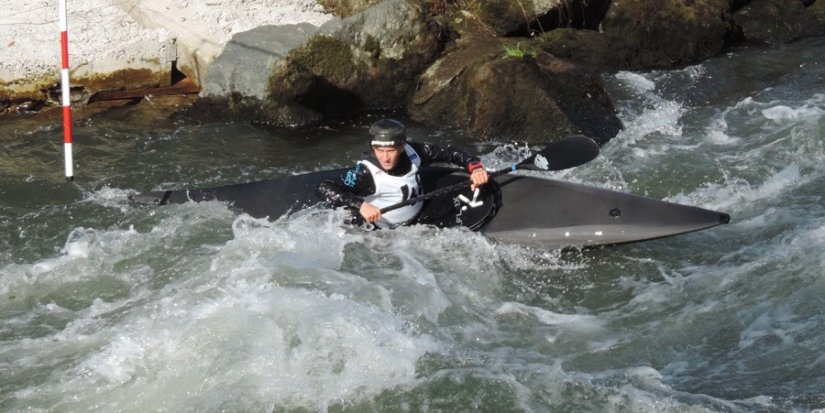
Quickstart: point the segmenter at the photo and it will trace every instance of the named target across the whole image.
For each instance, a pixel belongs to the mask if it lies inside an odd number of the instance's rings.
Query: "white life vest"
[[[405,145],[405,151],[411,162],[411,167],[409,172],[402,176],[394,176],[387,173],[371,162],[365,160],[359,161],[371,172],[375,185],[375,191],[372,195],[365,197],[365,201],[380,209],[406,200],[421,194],[421,188],[418,175],[421,159],[410,145]],[[403,224],[415,218],[422,208],[424,202],[418,201],[412,204],[384,213],[376,223],[380,227],[384,228]]]

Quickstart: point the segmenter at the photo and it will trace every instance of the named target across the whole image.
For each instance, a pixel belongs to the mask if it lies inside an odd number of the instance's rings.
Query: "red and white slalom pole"
[[[63,116],[65,176],[67,180],[73,180],[74,176],[73,167],[72,140],[71,109],[70,94],[69,71],[68,38],[67,11],[66,4],[66,0],[59,0],[59,16],[61,48],[61,78],[62,94]]]

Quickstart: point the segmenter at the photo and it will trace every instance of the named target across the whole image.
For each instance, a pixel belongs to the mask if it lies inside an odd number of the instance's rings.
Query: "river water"
[[[75,125],[76,182],[67,184],[62,176],[62,142],[60,125],[24,118],[0,125],[0,411],[89,412],[296,412],[319,411],[660,412],[805,412],[825,409],[825,200],[825,39],[819,37],[769,50],[742,49],[682,70],[618,73],[605,79],[627,129],[603,147],[602,156],[586,165],[547,176],[728,212],[733,217],[729,225],[672,238],[589,251],[556,251],[497,244],[477,233],[419,227],[365,233],[346,228],[343,213],[310,209],[283,220],[252,219],[216,202],[149,208],[129,205],[125,196],[136,191],[228,184],[348,165],[365,147],[364,133],[372,118],[291,133],[241,124],[165,123],[120,107],[83,120]],[[474,144],[458,133],[411,125],[412,135],[420,140],[466,145],[481,153],[488,167],[501,167],[529,148],[497,142]]]

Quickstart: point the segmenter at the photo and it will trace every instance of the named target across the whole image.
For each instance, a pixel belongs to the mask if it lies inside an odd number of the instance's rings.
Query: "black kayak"
[[[462,226],[479,231],[498,241],[540,248],[584,247],[620,244],[666,237],[701,230],[730,222],[728,214],[590,186],[522,175],[506,174],[495,178],[483,188],[475,203],[468,204],[472,197],[469,187],[457,193],[427,200],[416,223],[446,227]],[[130,196],[134,203],[155,205],[216,200],[226,202],[234,209],[254,217],[275,219],[320,202],[314,191],[317,186],[324,179],[338,179],[345,170],[340,169],[211,188],[148,192]],[[447,168],[426,167],[421,170],[423,189],[429,191],[468,181],[467,173]]]

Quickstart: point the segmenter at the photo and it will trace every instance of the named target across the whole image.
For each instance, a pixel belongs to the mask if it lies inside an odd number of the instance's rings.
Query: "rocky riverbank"
[[[126,47],[118,50],[114,60],[128,63],[105,70],[97,54],[91,52],[87,60],[95,62],[74,68],[75,100],[82,103],[103,89],[170,86],[183,76],[200,88],[200,96],[184,115],[197,118],[250,121],[297,128],[325,119],[347,117],[363,111],[390,109],[403,111],[421,122],[461,128],[482,138],[511,139],[537,143],[572,133],[583,133],[605,143],[622,128],[600,80],[602,74],[620,70],[642,70],[693,65],[743,43],[759,47],[825,34],[825,0],[710,0],[658,2],[643,0],[512,0],[492,2],[479,0],[339,0],[276,2],[241,0],[212,2],[196,7],[190,2],[144,1],[118,2],[122,29],[107,29],[107,34],[135,39],[154,38],[155,52],[141,52],[152,47]],[[7,102],[0,109],[12,113],[26,101],[31,108],[53,105],[56,74],[15,76],[21,68],[35,65],[17,62],[0,65],[0,100]],[[99,3],[101,10],[110,10],[114,1],[84,0]],[[12,39],[6,49],[18,47]],[[277,19],[279,11],[290,11]]]
[[[234,34],[261,26],[300,23],[319,25],[333,18],[314,0],[222,0],[209,2],[181,0],[71,0],[67,7],[69,54],[73,100],[74,104],[84,104],[99,91],[165,87],[186,76],[199,86],[206,69]],[[44,2],[8,2],[0,19],[4,39],[0,51],[0,113],[12,113],[59,105],[60,34],[58,22],[58,1]]]

